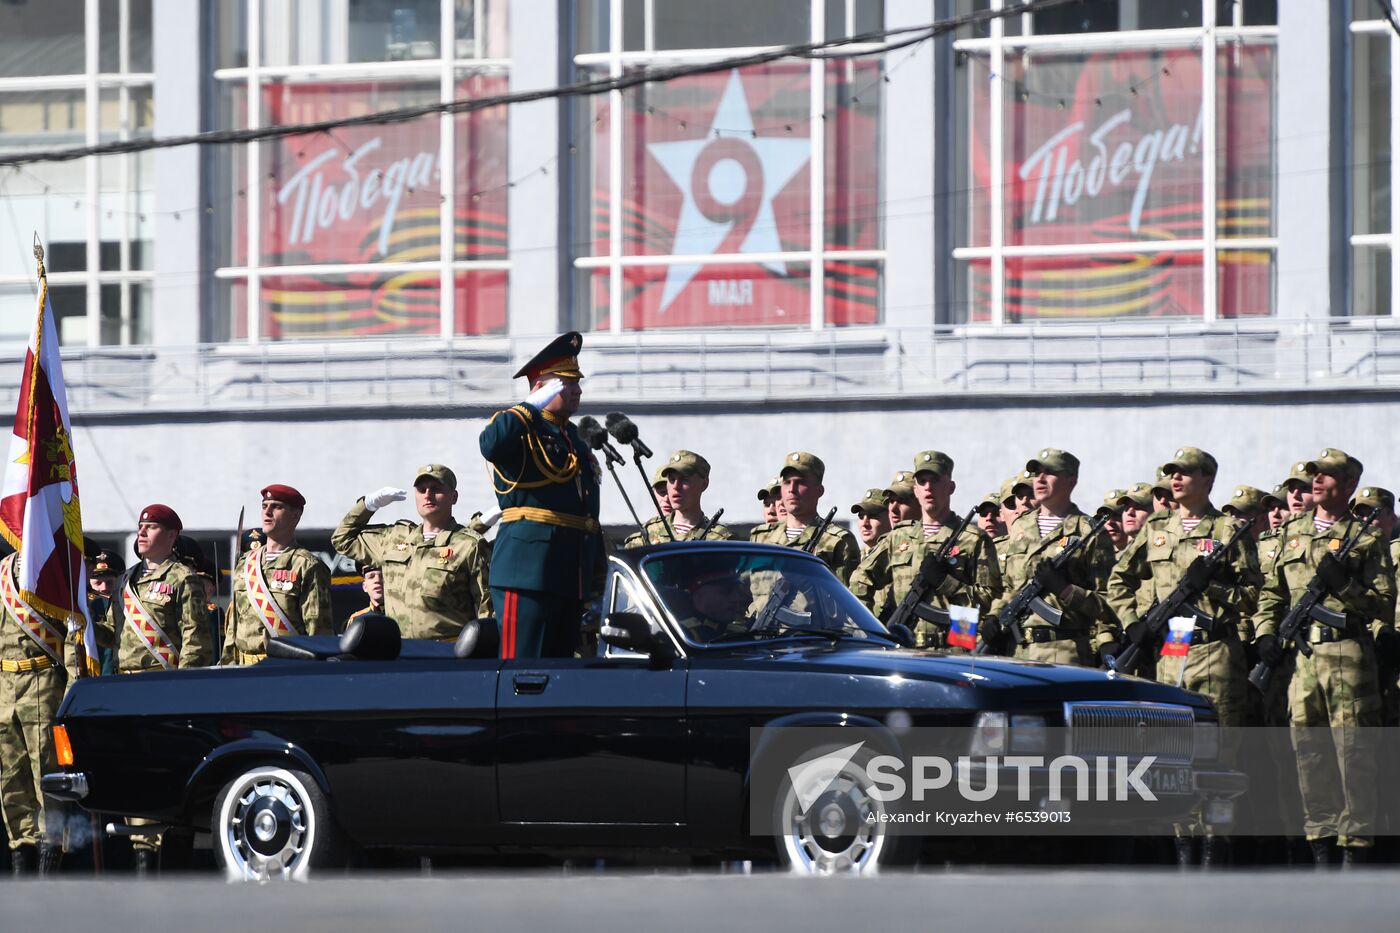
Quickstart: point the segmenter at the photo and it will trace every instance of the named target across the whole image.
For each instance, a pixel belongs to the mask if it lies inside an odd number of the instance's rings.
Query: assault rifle
[[[777,582],[756,618],[751,630],[755,632],[762,632],[777,629],[778,615],[791,601],[797,591],[785,574]],[[811,538],[801,549],[808,553],[814,553],[817,543],[830,525],[837,511],[837,507],[832,507],[823,519],[816,525],[814,533]]]
[[[1308,640],[1308,626],[1314,621],[1338,630],[1346,628],[1346,615],[1327,608],[1321,603],[1329,593],[1319,566],[1299,600],[1294,604],[1278,627],[1277,636],[1280,643],[1293,641],[1304,656],[1311,657],[1313,650]],[[1377,517],[1374,511],[1341,545],[1336,551],[1327,551],[1321,562],[1331,561],[1340,566]],[[1262,692],[1268,689],[1275,666],[1261,659],[1248,676],[1249,682]]]
[[[1165,599],[1156,601],[1143,618],[1144,634],[1140,641],[1130,641],[1112,664],[1114,670],[1130,672],[1135,668],[1144,644],[1163,638],[1169,627],[1169,620],[1178,616],[1189,615],[1199,620],[1212,618],[1193,605],[1208,584],[1215,570],[1225,559],[1242,535],[1248,531],[1253,522],[1244,520],[1234,526],[1233,533],[1227,541],[1207,554],[1199,555],[1187,569],[1178,585]],[[1206,582],[1194,586],[1189,582],[1194,576]],[[1193,567],[1205,567],[1204,571],[1191,572]]]
[[[1062,611],[1052,607],[1044,601],[1044,585],[1038,576],[1033,575],[1020,588],[1000,615],[1000,622],[1010,634],[1014,644],[1021,644],[1024,639],[1023,625],[1026,619],[1033,613],[1054,628],[1058,629],[1063,617]],[[1071,538],[1058,554],[1048,559],[1047,563],[1055,570],[1064,570],[1077,552],[1100,532],[1110,516],[1106,511],[1094,520],[1085,535]],[[985,654],[989,649],[984,639],[974,650],[974,654]]]
[[[720,508],[712,515],[702,528],[697,540],[705,540],[710,532],[717,524],[724,512],[724,508]]]
[[[949,628],[951,623],[947,610],[927,605],[925,601],[929,594],[941,583],[956,564],[956,558],[952,553],[963,531],[976,516],[975,507],[953,527],[952,533],[937,550],[926,554],[908,591],[886,624],[891,630],[896,624],[911,627],[910,623],[917,618],[945,629]]]

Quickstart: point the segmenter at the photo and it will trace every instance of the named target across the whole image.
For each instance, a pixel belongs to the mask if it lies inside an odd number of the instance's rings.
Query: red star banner
[[[41,266],[37,317],[27,349],[21,389],[0,494],[0,533],[18,552],[14,576],[19,596],[37,611],[70,629],[82,627],[92,655],[88,660],[88,673],[97,674],[96,641],[86,602],[87,585],[76,470],[54,313],[49,302],[46,279]]]

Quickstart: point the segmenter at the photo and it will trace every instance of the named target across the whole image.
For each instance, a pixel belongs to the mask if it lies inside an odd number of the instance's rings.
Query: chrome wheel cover
[[[779,812],[782,832],[780,843],[786,855],[790,870],[798,874],[824,875],[835,874],[874,874],[878,872],[880,859],[888,843],[887,826],[880,821],[880,814],[886,812],[885,804],[871,797],[865,789],[873,784],[862,766],[850,760],[804,814],[801,810],[797,792],[789,779]]]
[[[307,877],[317,829],[310,794],[300,779],[283,769],[267,767],[249,771],[238,778],[224,796],[214,828],[215,840],[221,851],[229,881],[303,880]]]

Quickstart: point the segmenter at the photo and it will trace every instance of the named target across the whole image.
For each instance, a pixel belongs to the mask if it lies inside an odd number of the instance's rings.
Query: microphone
[[[634,423],[626,416],[619,412],[611,412],[606,415],[607,430],[613,437],[621,443],[631,445],[638,457],[649,458],[653,456],[651,449],[640,439],[638,430]]]
[[[603,452],[607,461],[619,463],[624,462],[623,457],[609,444],[607,431],[591,416],[586,416],[578,421],[577,425],[580,436],[591,449]]]

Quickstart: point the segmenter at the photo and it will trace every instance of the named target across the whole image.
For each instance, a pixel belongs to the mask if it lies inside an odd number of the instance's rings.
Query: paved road
[[[233,886],[214,880],[0,882],[0,929],[17,931],[176,930],[198,933],[209,930],[295,930],[307,933],[361,931],[513,930],[624,933],[703,931],[707,933],[839,931],[857,933],[897,930],[983,931],[1030,930],[1036,933],[1156,930],[1282,933],[1303,928],[1331,933],[1400,930],[1400,868],[1319,876],[1307,871],[1183,875],[1174,871],[936,872],[871,879],[795,879],[778,876],[663,875],[653,874],[438,874],[431,878],[362,876],[301,885]]]

